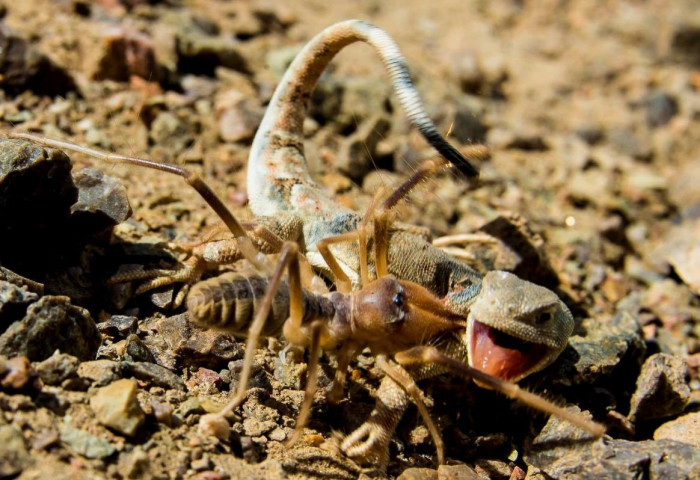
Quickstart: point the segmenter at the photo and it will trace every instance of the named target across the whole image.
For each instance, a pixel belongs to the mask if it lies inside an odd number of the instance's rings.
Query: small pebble
[[[59,385],[65,380],[72,377],[77,376],[78,368],[80,362],[78,358],[56,351],[51,357],[35,365],[37,371],[44,384],[51,385]]]
[[[649,127],[656,128],[667,124],[679,111],[677,101],[673,96],[661,91],[657,91],[649,95],[646,100],[647,118],[647,123]]]
[[[277,427],[269,433],[268,432],[267,436],[270,440],[282,442],[286,439],[286,435],[285,431],[281,428]]]
[[[136,382],[128,379],[121,379],[97,390],[90,400],[90,405],[95,414],[98,421],[120,433],[129,436],[134,435],[145,420],[145,416],[139,405],[136,395],[138,390]]]
[[[156,363],[153,355],[143,341],[135,334],[131,334],[126,338],[125,353],[125,360],[136,362]]]
[[[68,446],[75,453],[89,459],[101,459],[109,457],[116,452],[116,447],[102,438],[90,434],[72,426],[69,422],[65,422],[60,428],[60,440]]]
[[[122,315],[113,315],[108,321],[97,323],[97,328],[102,334],[114,337],[119,337],[123,338],[137,331],[138,325],[138,317]]]
[[[199,368],[190,379],[186,383],[188,390],[200,395],[202,394],[207,395],[218,393],[223,383],[221,378],[217,372],[204,368]]]
[[[99,387],[104,386],[120,378],[121,378],[121,369],[118,363],[111,360],[102,359],[81,363],[78,367],[78,375],[91,381],[95,387]]]
[[[170,425],[172,421],[172,417],[174,410],[173,406],[170,404],[161,402],[155,399],[151,399],[151,407],[153,411],[153,414],[158,422],[166,425]]]
[[[40,390],[40,384],[34,385],[33,380],[37,374],[31,365],[29,359],[23,356],[19,356],[8,359],[0,356],[0,388],[11,390],[21,390],[28,386],[34,386]]]
[[[151,386],[155,386],[183,391],[187,388],[181,377],[166,368],[154,363],[144,362],[136,362],[122,361],[121,367],[125,374],[129,374],[144,382]]]

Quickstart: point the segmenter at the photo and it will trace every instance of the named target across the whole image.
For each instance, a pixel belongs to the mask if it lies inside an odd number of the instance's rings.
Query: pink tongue
[[[474,367],[484,372],[501,379],[509,379],[514,378],[527,371],[539,361],[544,353],[544,347],[536,344],[529,344],[522,350],[505,347],[497,344],[495,330],[485,324],[475,321],[472,332],[472,363]]]

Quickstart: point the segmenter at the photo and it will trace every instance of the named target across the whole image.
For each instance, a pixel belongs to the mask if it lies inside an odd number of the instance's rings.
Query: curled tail
[[[320,76],[335,55],[347,45],[360,41],[367,43],[375,49],[387,69],[398,98],[410,121],[439,153],[467,176],[474,177],[478,175],[477,169],[441,136],[423,108],[423,104],[411,80],[406,62],[397,45],[386,32],[366,22],[358,20],[348,20],[328,27],[311,40],[296,57],[286,72],[272,98],[253,143],[248,163],[248,190],[253,211],[258,215],[271,215],[280,210],[290,210],[303,209],[308,212],[324,212],[323,203],[329,201],[309,177],[303,150],[303,123],[307,114],[310,98]]]

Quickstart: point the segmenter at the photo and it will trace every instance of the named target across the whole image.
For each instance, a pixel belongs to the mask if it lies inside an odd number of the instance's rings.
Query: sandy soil
[[[526,268],[518,274],[556,289],[575,314],[578,326],[569,349],[557,363],[525,384],[531,389],[592,413],[612,435],[596,447],[572,446],[546,418],[448,375],[425,384],[434,417],[442,430],[451,467],[437,469],[434,449],[415,409],[410,409],[397,430],[386,476],[411,478],[585,478],[619,471],[622,478],[691,478],[697,471],[700,386],[700,256],[697,176],[700,172],[700,14],[694,2],[418,1],[295,2],[247,1],[38,0],[4,3],[3,37],[20,38],[24,49],[49,58],[54,70],[37,70],[2,59],[2,126],[125,154],[184,165],[200,173],[244,221],[254,220],[246,205],[245,167],[250,142],[278,79],[297,48],[328,24],[357,17],[384,28],[402,48],[430,115],[456,146],[485,142],[492,156],[479,164],[481,179],[476,186],[453,174],[441,174],[414,193],[398,215],[401,221],[428,227],[435,237],[460,232],[494,233],[494,221],[517,214],[531,231],[554,276],[543,278],[509,257],[515,248],[506,237],[489,249],[466,244],[477,268]],[[97,322],[103,344],[93,358],[33,358],[24,351],[2,351],[4,359],[23,353],[33,362],[16,388],[4,379],[0,392],[0,437],[12,446],[0,464],[0,476],[27,478],[348,478],[385,473],[358,466],[334,452],[334,439],[360,425],[373,406],[372,394],[382,377],[368,356],[360,357],[343,403],[330,407],[320,392],[304,442],[291,450],[284,447],[300,403],[305,367],[302,353],[280,360],[281,343],[272,341],[259,351],[254,388],[227,443],[203,437],[195,429],[200,415],[225,399],[242,357],[239,341],[190,329],[181,310],[168,309],[168,296],[137,298],[102,285],[121,263],[159,265],[168,260],[158,242],[196,242],[219,219],[179,178],[145,169],[112,165],[71,153],[75,171],[89,164],[121,180],[134,213],[115,228],[111,239],[89,242],[95,256],[45,270],[17,259],[16,251],[3,250],[0,265],[46,285],[48,293],[67,295]],[[380,184],[390,188],[432,151],[404,119],[377,56],[365,45],[345,49],[322,82],[306,127],[308,161],[316,179],[342,203],[363,212]],[[145,418],[134,434],[107,426],[95,416],[94,398],[120,378],[136,378],[134,396]],[[372,162],[345,172],[345,146],[358,141],[369,146]],[[376,143],[361,128],[377,118],[387,119],[389,128]],[[167,368],[178,378],[157,382],[158,373],[143,374],[144,362]],[[1,329],[24,316],[0,307]],[[552,434],[567,446],[542,448]],[[117,328],[119,316],[136,317],[136,323]],[[332,361],[326,357],[322,385],[332,373]],[[663,455],[673,458],[677,470],[664,470]],[[50,235],[36,247],[54,253]],[[12,83],[17,69],[27,76]]]

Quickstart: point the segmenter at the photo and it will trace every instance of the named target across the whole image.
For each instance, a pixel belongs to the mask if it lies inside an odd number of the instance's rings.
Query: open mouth
[[[506,380],[517,379],[537,365],[547,353],[547,346],[525,341],[499,331],[480,322],[474,321],[472,329],[471,348],[471,362],[473,367],[498,378]]]

